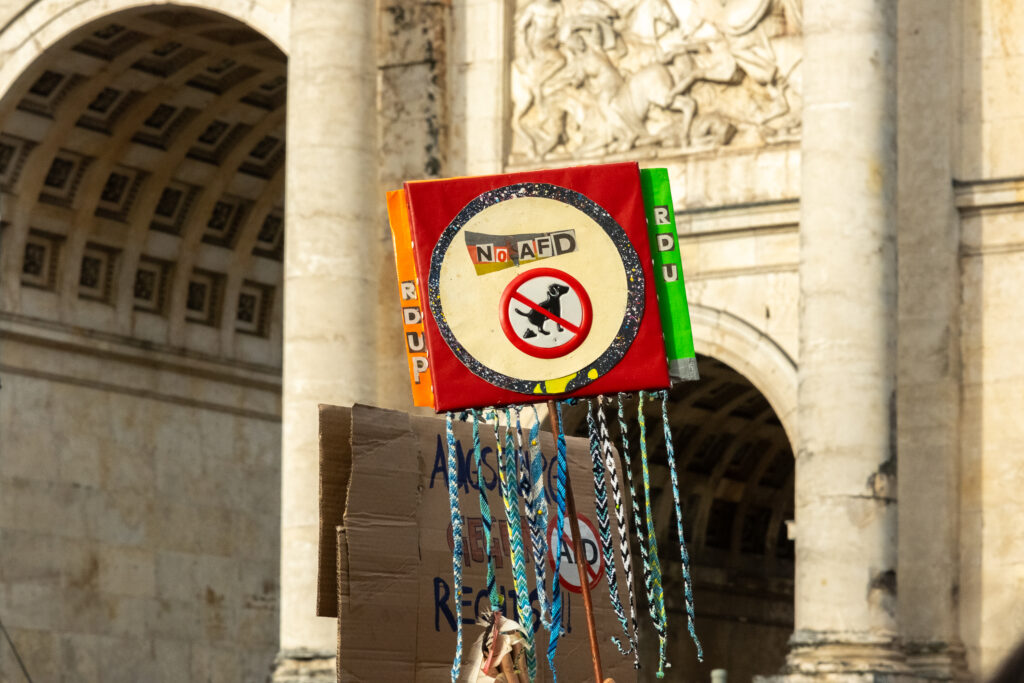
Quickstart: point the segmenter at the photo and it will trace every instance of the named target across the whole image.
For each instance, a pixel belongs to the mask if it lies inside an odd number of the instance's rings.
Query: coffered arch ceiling
[[[286,57],[266,38],[237,21],[212,12],[161,5],[117,13],[76,30],[40,56],[0,101],[0,260],[0,311],[8,320],[45,323],[156,348],[260,365],[280,366],[286,75]]]

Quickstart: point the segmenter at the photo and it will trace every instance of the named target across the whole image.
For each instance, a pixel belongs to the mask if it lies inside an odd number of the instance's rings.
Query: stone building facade
[[[316,404],[363,402],[405,409],[409,403],[382,193],[404,180],[630,159],[671,169],[702,381],[672,393],[708,667],[697,668],[681,628],[671,650],[677,680],[705,680],[710,667],[728,668],[737,680],[781,674],[796,679],[983,679],[1024,636],[1024,501],[1024,421],[1021,304],[1015,288],[1024,282],[1024,95],[1024,8],[1002,0],[28,0],[0,0],[0,617],[35,681],[76,681],[333,680],[334,623],[313,616],[316,563]],[[21,680],[20,665],[0,640],[0,680]],[[655,466],[655,489],[663,489],[668,468]]]

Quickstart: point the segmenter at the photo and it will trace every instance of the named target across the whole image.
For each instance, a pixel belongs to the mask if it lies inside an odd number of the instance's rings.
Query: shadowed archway
[[[658,399],[645,404],[654,514],[670,624],[669,660],[677,680],[709,680],[711,668],[727,669],[732,680],[749,680],[755,675],[779,670],[784,662],[787,642],[793,627],[794,548],[785,523],[793,517],[794,454],[783,426],[768,401],[743,375],[724,363],[708,356],[697,356],[701,381],[677,384],[669,393],[669,419],[680,482],[684,529],[693,570],[697,630],[705,651],[705,663],[698,665],[686,630],[680,552],[675,530],[673,500]],[[626,410],[636,483],[640,481],[636,396],[627,399]],[[586,436],[584,409],[579,405],[566,413],[566,431]],[[641,642],[642,662],[657,662],[657,636],[648,628]],[[617,420],[610,421],[613,442],[620,444]],[[645,604],[642,613],[647,623]]]
[[[248,25],[215,12],[160,3],[119,12],[81,26],[42,51],[0,98],[0,536],[0,615],[34,680],[264,680],[277,651],[280,514],[280,403],[286,58],[276,45]],[[7,650],[0,658],[0,680],[20,680],[22,673]]]

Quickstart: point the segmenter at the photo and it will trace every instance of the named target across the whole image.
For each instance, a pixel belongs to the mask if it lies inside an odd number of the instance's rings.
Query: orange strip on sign
[[[420,296],[413,255],[409,213],[404,190],[387,192],[387,202],[390,225],[392,232],[403,321],[403,329],[414,405],[418,407],[434,407],[432,382],[426,345],[423,319],[424,311]]]

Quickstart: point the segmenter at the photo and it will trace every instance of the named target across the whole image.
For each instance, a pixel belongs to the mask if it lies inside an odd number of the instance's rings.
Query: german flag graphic
[[[510,235],[494,235],[464,231],[466,246],[477,274],[482,275],[536,261],[577,251],[577,242],[573,228],[565,230],[539,233],[525,233]]]

